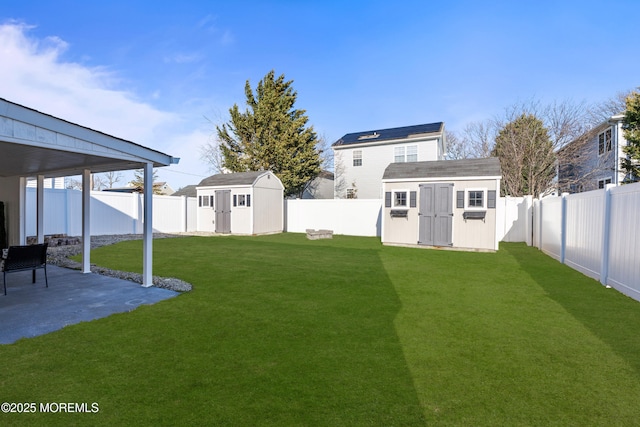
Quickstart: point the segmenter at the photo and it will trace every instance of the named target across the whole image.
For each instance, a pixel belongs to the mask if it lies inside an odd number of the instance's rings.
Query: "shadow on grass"
[[[615,354],[622,358],[640,374],[640,340],[637,333],[640,328],[640,303],[612,289],[608,289],[596,281],[574,270],[539,251],[522,244],[510,244],[500,246],[517,260],[523,271],[527,272],[546,293],[600,340],[608,345]]]

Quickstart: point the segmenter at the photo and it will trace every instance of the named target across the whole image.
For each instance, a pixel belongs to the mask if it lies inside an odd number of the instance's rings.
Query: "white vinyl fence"
[[[545,253],[581,272],[640,301],[640,222],[638,221],[640,209],[640,183],[614,187],[582,193],[545,198],[534,202],[534,244]]]
[[[285,201],[285,232],[304,232],[308,229],[325,229],[332,230],[336,234],[359,236],[381,236],[381,219],[382,199],[296,199]]]
[[[91,192],[91,235],[127,234],[141,234],[143,230],[143,200],[141,194],[106,192]],[[44,198],[44,234],[65,234],[71,236],[78,236],[82,234],[82,192],[77,190],[45,189]],[[153,228],[155,232],[177,232],[196,231],[196,198],[191,198],[153,195]],[[26,188],[26,236],[36,235],[36,190],[32,188]]]

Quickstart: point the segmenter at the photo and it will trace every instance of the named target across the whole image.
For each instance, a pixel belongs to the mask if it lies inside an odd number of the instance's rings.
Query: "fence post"
[[[606,286],[608,277],[609,262],[610,240],[611,195],[611,191],[616,186],[613,184],[607,184],[604,189],[604,206],[602,244],[600,275],[600,283]]]
[[[565,262],[566,249],[567,233],[567,199],[568,193],[562,193],[561,198],[561,238],[560,259],[560,263],[564,264]]]
[[[533,233],[535,229],[533,221],[535,217],[534,214],[534,209],[533,196],[529,195],[524,197],[523,203],[525,204],[525,217],[526,215],[525,224],[525,241],[528,247],[534,245]],[[506,212],[505,215],[506,218]]]

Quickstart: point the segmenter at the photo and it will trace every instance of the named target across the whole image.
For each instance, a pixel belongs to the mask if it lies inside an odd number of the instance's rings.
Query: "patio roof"
[[[166,166],[177,163],[179,159],[149,148],[70,122],[0,98],[0,172],[0,176],[28,176],[43,175],[47,177],[78,175],[88,168],[94,173],[141,168],[145,164],[151,162],[154,167]]]

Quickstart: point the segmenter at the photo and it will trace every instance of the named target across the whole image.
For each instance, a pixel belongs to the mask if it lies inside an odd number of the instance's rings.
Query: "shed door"
[[[439,184],[420,184],[419,230],[419,244],[433,246],[452,246],[453,198],[453,184],[449,183]]]
[[[215,233],[230,233],[231,207],[231,199],[230,190],[217,190],[215,193]]]

